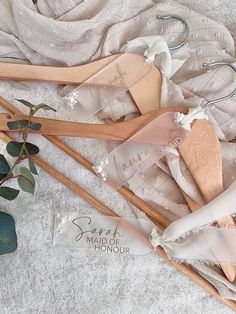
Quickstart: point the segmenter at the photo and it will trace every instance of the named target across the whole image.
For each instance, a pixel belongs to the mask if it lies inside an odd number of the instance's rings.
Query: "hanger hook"
[[[180,48],[185,45],[189,37],[189,33],[190,33],[188,24],[187,23],[184,19],[176,15],[172,15],[164,16],[156,15],[157,19],[163,20],[174,19],[179,21],[182,22],[185,28],[185,37],[183,41],[184,42],[182,42],[178,45],[173,47],[169,47],[169,50],[175,50]]]
[[[231,93],[223,97],[210,101],[205,104],[204,104],[202,108],[204,108],[208,107],[208,106],[221,101],[230,99],[232,97],[236,94],[236,87]],[[205,63],[204,62],[203,67],[212,67],[218,65],[225,65],[231,68],[236,74],[236,67],[229,63],[223,62],[216,62],[212,63],[209,63],[211,64]]]

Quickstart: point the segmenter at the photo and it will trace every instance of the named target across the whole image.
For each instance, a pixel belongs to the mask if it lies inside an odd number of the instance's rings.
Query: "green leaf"
[[[9,187],[0,187],[0,197],[2,197],[10,201],[15,199],[19,194],[19,190],[14,189]]]
[[[39,123],[32,123],[34,124],[30,124],[29,127],[31,129],[35,131],[39,131],[41,128],[41,124]]]
[[[29,168],[32,173],[36,175],[38,175],[38,173],[33,160],[31,156],[27,150],[28,149],[25,149],[27,156],[29,164]]]
[[[8,154],[12,156],[13,157],[18,157],[20,153],[21,149],[23,143],[15,142],[16,141],[12,141],[8,143],[6,147]]]
[[[36,111],[40,109],[49,110],[51,110],[55,112],[57,111],[53,108],[43,103],[42,103],[40,104],[35,107],[36,109]]]
[[[36,170],[35,164],[32,158],[29,154],[27,154],[29,165],[30,170],[33,174],[38,175],[37,168]]]
[[[16,250],[17,248],[17,238],[15,228],[15,222],[12,216],[6,213],[2,212],[0,212],[0,255],[10,253]]]
[[[39,148],[35,145],[31,143],[27,142],[26,141],[25,146],[27,151],[25,152],[26,156],[28,152],[29,155],[35,155],[39,153]]]
[[[0,155],[0,174],[6,174],[10,171],[10,167],[5,157],[1,154]]]
[[[7,122],[8,128],[11,130],[17,130],[22,129],[28,127],[28,125],[29,121],[27,120],[19,120],[17,121],[13,121]]]
[[[18,157],[20,154],[23,143],[24,142],[17,142],[13,141],[8,143],[6,148],[8,153],[13,157]],[[35,145],[31,143],[27,142],[26,141],[25,146],[26,150],[24,150],[24,155],[35,155],[39,153],[39,148]]]
[[[21,166],[20,171],[21,174],[18,178],[18,183],[22,190],[28,193],[33,194],[34,194],[35,186],[35,180],[28,168],[22,167]]]
[[[28,101],[21,99],[16,99],[17,101],[21,103],[30,108],[35,108],[35,106],[31,103]]]

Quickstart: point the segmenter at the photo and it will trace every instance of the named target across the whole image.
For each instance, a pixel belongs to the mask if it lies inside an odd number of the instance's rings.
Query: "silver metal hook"
[[[210,105],[214,104],[221,101],[230,99],[232,97],[236,94],[236,87],[231,93],[225,96],[208,102],[202,106],[203,109],[209,106]],[[205,63],[204,62],[203,67],[212,67],[218,65],[225,65],[229,67],[234,70],[235,74],[236,72],[236,67],[229,63],[223,62],[213,62],[215,63],[211,63],[209,64]]]
[[[162,20],[175,19],[181,22],[182,22],[185,27],[185,37],[183,41],[183,42],[178,45],[173,47],[169,47],[169,50],[173,50],[178,49],[185,45],[189,37],[189,32],[190,34],[189,27],[186,21],[180,17],[176,15],[172,15],[164,16],[157,15],[156,18]]]

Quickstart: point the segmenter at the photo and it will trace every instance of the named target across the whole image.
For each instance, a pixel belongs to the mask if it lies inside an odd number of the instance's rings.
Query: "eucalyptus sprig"
[[[6,181],[17,179],[20,188],[24,191],[29,193],[34,194],[35,184],[35,180],[33,176],[38,174],[37,170],[34,163],[32,156],[39,153],[39,148],[35,145],[27,141],[30,130],[37,131],[41,130],[41,124],[32,122],[33,117],[40,109],[57,111],[49,106],[45,104],[34,105],[28,101],[21,99],[16,99],[21,103],[29,108],[29,115],[27,120],[20,120],[12,121],[7,123],[9,130],[18,131],[22,138],[22,142],[12,141],[8,143],[6,148],[9,155],[13,157],[17,157],[15,161],[12,166],[11,166],[4,156],[0,154],[0,196],[8,200],[13,200],[18,196],[20,191],[4,185],[8,182]],[[25,159],[28,159],[29,168],[24,167],[20,167],[18,172],[15,171],[17,166]]]
[[[23,191],[34,194],[35,186],[35,180],[33,175],[38,175],[32,156],[33,156],[39,153],[39,148],[35,145],[28,142],[28,135],[30,130],[39,131],[41,127],[41,124],[32,122],[33,117],[40,109],[57,111],[49,106],[42,103],[36,106],[26,100],[16,99],[21,103],[30,108],[28,119],[7,122],[9,130],[18,131],[22,138],[22,142],[13,141],[9,142],[6,147],[8,154],[16,158],[12,165],[5,159],[4,155],[0,154],[0,196],[8,200],[14,200],[19,194],[21,190],[12,188],[5,185],[10,181],[17,180],[19,186]],[[12,216],[7,213],[0,211],[0,255],[10,253],[16,250],[17,246],[17,237],[15,229],[15,222]],[[28,159],[28,168],[26,167],[17,167],[24,159]]]
[[[0,196],[8,200],[14,200],[19,194],[20,190],[12,188],[6,185],[7,182],[11,180],[17,180],[19,187],[24,191],[29,193],[34,194],[35,186],[35,180],[33,175],[38,175],[32,156],[33,156],[39,153],[39,148],[35,145],[28,142],[28,135],[31,130],[38,132],[41,128],[41,123],[34,123],[32,120],[33,116],[41,109],[45,110],[49,110],[56,111],[55,109],[45,104],[41,103],[37,105],[34,105],[28,101],[20,99],[16,99],[21,103],[29,108],[29,112],[28,119],[12,121],[8,122],[8,129],[14,131],[18,131],[22,138],[22,142],[13,141],[9,142],[6,147],[8,154],[17,158],[11,166],[4,156],[5,155],[0,154]],[[24,159],[28,159],[28,167],[19,167],[19,170],[17,171],[18,166]]]

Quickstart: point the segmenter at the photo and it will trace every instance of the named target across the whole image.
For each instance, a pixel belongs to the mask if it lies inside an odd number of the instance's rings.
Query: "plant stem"
[[[1,181],[0,186],[3,185],[6,181],[17,178],[21,175],[9,176],[8,175]]]
[[[2,186],[2,184],[11,179],[14,179],[19,177],[21,175],[13,175],[13,171],[18,164],[22,162],[21,161],[27,158],[27,156],[24,156],[27,151],[25,145],[27,141],[29,132],[29,130],[32,120],[32,118],[35,112],[36,111],[31,108],[30,107],[30,111],[28,123],[26,128],[22,129],[19,130],[20,133],[22,133],[23,141],[23,143],[18,157],[9,171],[6,177],[1,180],[3,181],[0,181],[0,186]]]

